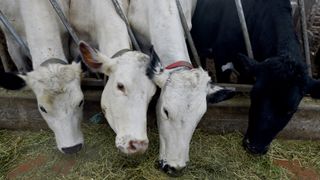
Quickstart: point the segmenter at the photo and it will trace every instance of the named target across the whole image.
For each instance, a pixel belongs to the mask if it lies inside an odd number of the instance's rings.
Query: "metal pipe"
[[[7,54],[5,52],[3,45],[4,44],[0,44],[0,58],[5,72],[10,72],[9,63],[8,65],[9,59],[8,61]]]
[[[120,5],[117,0],[112,0],[112,2],[114,5],[117,13],[120,17],[125,23],[127,27],[128,33],[132,42],[133,46],[137,51],[141,51],[141,49],[139,45],[131,28],[129,22],[126,17],[122,10],[121,6]]]
[[[187,36],[187,40],[189,44],[190,48],[197,66],[202,68],[199,56],[196,49],[195,45],[190,32],[188,26],[185,16],[183,12],[182,6],[179,0],[176,0],[176,2],[178,9],[179,14],[184,31],[185,35]]]
[[[310,54],[309,39],[308,40],[307,25],[306,18],[305,7],[304,0],[300,0],[298,1],[300,8],[299,6],[301,18],[301,25],[303,40],[304,51],[306,60],[307,68],[309,76],[312,76],[312,67]]]
[[[18,34],[4,14],[3,14],[1,10],[0,11],[0,20],[11,35],[13,36],[14,40],[16,40],[17,44],[21,47],[24,54],[31,60],[32,58],[30,51],[28,47],[21,37]],[[24,73],[28,72],[29,71],[32,69],[30,64],[27,62],[17,62],[16,58],[15,60],[14,58],[13,60],[17,66],[19,70],[20,72],[20,70]],[[18,67],[19,66],[21,67]]]
[[[70,24],[66,18],[61,8],[56,0],[49,0],[51,4],[55,10],[59,17],[62,22],[71,36],[74,42],[78,45],[79,45],[80,41],[79,37],[78,37]]]
[[[11,24],[8,20],[4,15],[0,9],[0,19],[4,25],[8,30],[10,33],[21,47],[23,48],[24,54],[25,52],[27,56],[29,59],[33,59],[31,57],[30,51],[28,47],[22,39],[15,30]]]
[[[250,37],[248,31],[247,26],[243,9],[241,0],[235,0],[237,10],[241,26],[246,47],[248,56],[253,59],[254,59],[254,57],[251,44]]]

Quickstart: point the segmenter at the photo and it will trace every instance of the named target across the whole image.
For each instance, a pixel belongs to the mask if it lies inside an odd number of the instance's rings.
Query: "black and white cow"
[[[230,71],[227,64],[233,63],[234,67],[241,73],[239,79],[243,84],[248,78],[255,79],[255,83],[251,92],[251,105],[249,115],[249,124],[248,129],[243,141],[244,148],[254,154],[265,154],[268,150],[269,145],[275,137],[286,125],[296,111],[301,100],[305,94],[310,93],[313,98],[320,98],[320,86],[319,82],[314,80],[307,75],[306,68],[298,40],[295,33],[292,20],[290,0],[243,0],[242,2],[253,49],[255,59],[251,59],[242,54],[246,52],[244,41],[238,16],[234,0],[198,0],[197,6],[193,19],[193,25],[192,34],[196,45],[202,57],[212,56],[215,59],[218,81],[226,82],[231,71]]]

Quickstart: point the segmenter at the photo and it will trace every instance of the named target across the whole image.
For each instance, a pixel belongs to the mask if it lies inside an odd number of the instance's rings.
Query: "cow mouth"
[[[246,136],[245,136],[242,142],[242,145],[245,150],[250,154],[257,156],[261,156],[266,154],[268,152],[269,148],[269,146],[257,146],[251,143],[248,137]]]
[[[173,167],[166,163],[167,162],[163,160],[159,160],[157,163],[156,167],[158,168],[162,171],[168,175],[172,177],[179,177],[183,175],[184,171],[186,168],[187,167],[177,168]]]

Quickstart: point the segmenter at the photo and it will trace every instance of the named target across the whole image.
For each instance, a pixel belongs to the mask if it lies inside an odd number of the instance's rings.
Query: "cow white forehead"
[[[191,70],[185,70],[174,72],[172,73],[167,82],[167,86],[178,87],[185,87],[198,89],[206,87],[208,82],[210,81],[210,78],[207,72],[201,69],[193,69]]]
[[[75,63],[70,65],[54,64],[48,64],[50,65],[44,67],[40,67],[37,69],[27,74],[26,80],[28,85],[33,89],[35,90],[40,88],[44,91],[47,91],[53,93],[61,93],[64,91],[67,84],[74,80],[78,81],[80,80],[80,76],[81,70],[80,64],[75,64]]]
[[[146,64],[149,63],[150,57],[140,52],[136,51],[130,51],[128,52],[127,52],[121,56],[116,59],[118,59],[118,63],[120,63],[124,61],[126,62],[124,63],[132,63],[139,64],[144,67],[145,67]]]

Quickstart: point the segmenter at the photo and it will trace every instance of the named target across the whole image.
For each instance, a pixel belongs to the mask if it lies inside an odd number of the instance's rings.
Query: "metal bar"
[[[20,46],[21,46],[23,51],[28,58],[31,59],[32,59],[30,51],[28,47],[21,37],[18,34],[15,30],[12,25],[5,16],[0,9],[0,19],[1,21],[8,30],[11,35],[12,35],[19,45]]]
[[[253,86],[252,85],[240,84],[231,84],[219,83],[214,84],[216,85],[227,88],[233,88],[236,90],[234,91],[246,93],[250,92]]]
[[[0,58],[5,72],[10,72],[10,70],[8,62],[9,62],[6,54],[4,50],[4,49],[0,43]]]
[[[63,12],[61,8],[56,0],[49,0],[54,9],[58,15],[60,19],[69,33],[73,40],[76,45],[78,46],[80,42],[80,39],[75,32],[71,25],[68,21]],[[95,73],[96,77],[100,79],[100,77],[98,73]]]
[[[105,85],[105,84],[104,80],[100,79],[100,80],[93,78],[83,78],[81,81],[81,85],[84,86],[99,87],[104,87]]]
[[[57,1],[55,0],[49,0],[51,4],[55,10],[59,17],[62,22],[71,36],[74,42],[78,45],[79,45],[80,40],[78,36],[76,34],[72,27],[66,18],[64,14]]]
[[[246,22],[243,9],[241,0],[235,0],[236,5],[239,18],[243,34],[247,51],[248,56],[253,59],[254,59],[254,57],[251,44],[250,37],[248,31]]]
[[[200,58],[197,52],[195,45],[188,27],[188,25],[184,14],[183,11],[182,4],[181,6],[180,0],[176,0],[176,3],[177,5],[180,18],[186,37],[187,35],[187,40],[188,42],[192,53],[195,61],[198,67],[202,67],[201,65]]]
[[[10,70],[7,59],[6,60],[4,56],[6,55],[4,55],[0,57],[3,67],[5,72],[10,72]]]
[[[141,49],[139,45],[131,28],[129,22],[126,17],[122,10],[121,6],[120,5],[117,0],[112,0],[112,4],[113,3],[117,13],[120,17],[125,23],[127,27],[128,33],[132,42],[133,46],[137,51],[141,51]]]
[[[30,51],[28,47],[21,37],[18,34],[4,14],[3,14],[1,10],[0,11],[0,20],[8,31],[13,37],[22,50],[22,51],[26,57],[30,60],[32,60],[32,57]],[[19,71],[26,73],[33,69],[32,68],[31,62],[27,60],[25,62],[17,59],[13,59],[13,60]]]
[[[301,21],[301,25],[303,40],[304,51],[306,60],[307,68],[309,76],[312,76],[312,67],[310,55],[309,39],[308,38],[307,27],[306,16],[304,0],[299,0],[298,2],[300,7],[299,10],[300,8]]]

